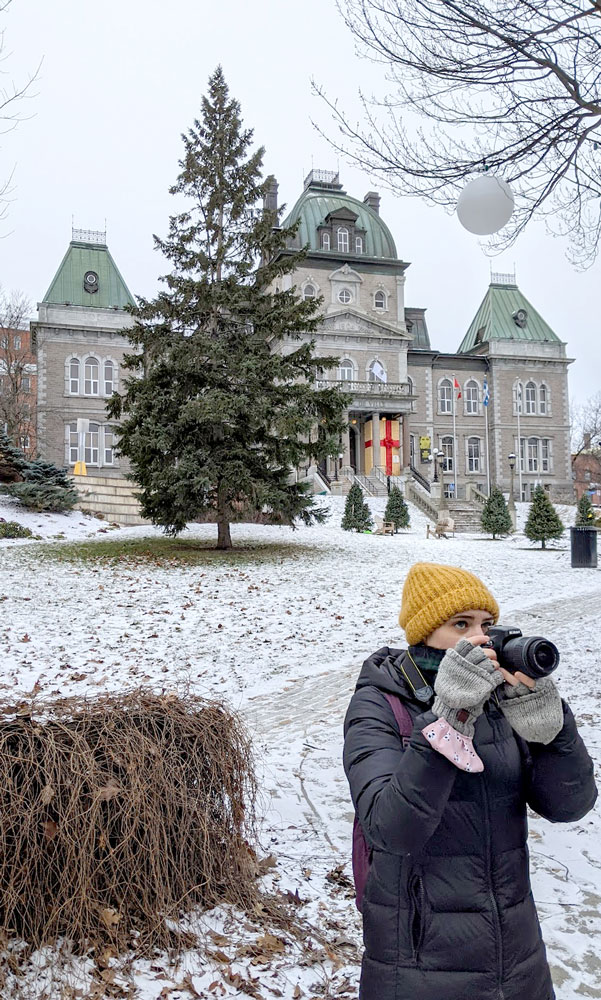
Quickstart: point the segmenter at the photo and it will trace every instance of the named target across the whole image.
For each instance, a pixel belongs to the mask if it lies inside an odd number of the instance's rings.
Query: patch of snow
[[[48,543],[0,543],[0,644],[3,666],[0,688],[11,704],[32,697],[41,712],[44,698],[148,684],[156,690],[189,687],[197,695],[225,697],[242,716],[253,734],[262,786],[262,850],[278,859],[269,883],[300,896],[302,917],[337,940],[337,962],[316,950],[312,965],[299,945],[291,945],[264,969],[235,954],[248,935],[239,916],[223,906],[202,918],[208,932],[228,937],[232,975],[255,976],[263,997],[357,996],[361,936],[360,919],[342,881],[327,874],[340,869],[350,877],[350,841],[353,812],[341,763],[343,717],[363,659],[379,647],[405,645],[397,620],[404,577],[412,562],[423,560],[463,566],[480,575],[500,601],[502,622],[551,638],[562,651],[557,683],[574,710],[597,768],[601,759],[601,681],[598,634],[601,611],[601,572],[570,569],[569,534],[544,552],[519,534],[494,541],[481,533],[446,539],[426,538],[427,518],[411,506],[412,527],[394,536],[350,533],[340,529],[344,498],[320,498],[332,512],[325,525],[295,530],[271,526],[232,525],[235,551],[198,565],[127,563],[65,563],[54,561]],[[601,935],[601,894],[598,853],[601,825],[598,807],[579,823],[562,826],[531,818],[533,886],[552,968],[562,1000],[594,996],[600,979],[594,943]],[[180,970],[170,969],[165,959],[133,966],[137,1000],[153,1000],[160,995],[183,999],[191,994],[177,987],[187,974],[201,996],[215,980],[224,985],[214,996],[241,996],[235,984],[223,980],[223,964],[190,952]],[[69,539],[88,537],[107,525],[78,514],[51,516],[44,538],[62,530]],[[215,525],[193,525],[181,536],[187,539],[216,539]],[[102,538],[137,538],[160,534],[159,530],[136,526]],[[386,497],[368,501],[373,513],[383,514]],[[518,504],[518,525],[523,525],[529,505]],[[571,523],[575,508],[560,509],[565,524]]]

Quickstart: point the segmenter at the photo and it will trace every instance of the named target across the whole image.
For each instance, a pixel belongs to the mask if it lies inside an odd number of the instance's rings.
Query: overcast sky
[[[360,116],[356,90],[382,91],[382,70],[356,57],[352,40],[331,0],[168,0],[105,0],[95,5],[75,0],[15,0],[3,17],[5,37],[4,87],[13,79],[18,85],[44,60],[28,101],[21,108],[28,119],[0,139],[0,180],[14,170],[12,198],[0,243],[0,282],[5,289],[25,291],[34,308],[45,293],[71,238],[71,227],[107,229],[109,247],[132,293],[152,296],[164,267],[152,243],[152,233],[164,234],[174,202],[167,189],[177,176],[182,134],[196,117],[209,74],[221,62],[232,94],[240,100],[245,124],[254,129],[257,144],[266,146],[265,172],[277,175],[281,200],[291,206],[300,194],[304,175],[312,168],[337,169],[336,156],[311,125],[311,117],[330,129],[328,111],[310,91],[313,77],[346,106],[353,120]],[[406,305],[426,307],[432,346],[442,351],[456,350],[486,290],[491,271],[516,271],[519,287],[564,342],[575,361],[570,376],[572,398],[579,403],[601,389],[599,263],[580,273],[567,262],[564,241],[547,235],[543,223],[532,226],[511,251],[492,259],[444,209],[383,192],[381,214],[393,232],[399,256],[408,262]],[[375,182],[340,161],[341,179],[348,193],[361,199]]]

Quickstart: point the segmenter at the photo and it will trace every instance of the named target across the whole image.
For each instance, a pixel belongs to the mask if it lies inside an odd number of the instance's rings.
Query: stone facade
[[[133,299],[114,264],[104,241],[79,239],[73,241],[44,299],[38,306],[38,319],[32,323],[32,336],[38,360],[37,417],[39,451],[45,459],[74,471],[84,461],[88,474],[111,478],[124,476],[128,467],[126,459],[116,457],[114,435],[106,410],[106,401],[120,385],[123,355],[132,348],[123,331],[134,322],[122,307]],[[95,277],[95,288],[89,292],[84,283],[86,278],[90,284]]]
[[[324,376],[352,393],[347,432],[342,436],[339,457],[322,464],[322,470],[330,480],[346,469],[361,474],[443,480],[446,495],[460,499],[470,495],[472,486],[485,494],[494,483],[508,492],[512,484],[509,455],[517,455],[513,495],[528,501],[536,484],[542,483],[556,500],[573,499],[570,462],[567,375],[568,360],[564,345],[517,288],[514,275],[495,275],[470,330],[456,354],[438,352],[431,348],[424,310],[405,306],[405,273],[409,265],[397,256],[392,237],[379,215],[379,198],[371,191],[362,202],[344,193],[336,175],[314,171],[306,178],[305,189],[284,225],[300,220],[300,234],[290,246],[309,245],[308,255],[296,273],[288,277],[288,287],[295,285],[302,296],[323,298],[323,322],[316,340],[318,351],[340,357],[338,368]],[[398,447],[378,450],[378,435],[389,435],[393,420],[399,422]],[[275,183],[270,192],[272,210],[278,196]],[[353,243],[353,234],[361,231],[358,253]],[[339,228],[349,232],[341,238],[336,236]],[[323,232],[329,234],[324,248]]]

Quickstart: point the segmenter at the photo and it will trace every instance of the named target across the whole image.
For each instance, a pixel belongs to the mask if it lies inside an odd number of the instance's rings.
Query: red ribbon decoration
[[[400,440],[396,440],[392,438],[392,421],[387,419],[385,422],[386,431],[385,438],[379,443],[386,448],[386,475],[389,476],[392,474],[392,449],[400,447]]]

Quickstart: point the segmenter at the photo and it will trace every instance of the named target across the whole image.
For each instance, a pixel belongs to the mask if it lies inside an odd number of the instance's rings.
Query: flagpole
[[[455,374],[453,373],[452,381],[453,407],[453,442],[454,474],[453,478],[454,482],[453,497],[457,497],[457,482],[458,464],[457,449],[456,426],[456,388],[457,382]]]
[[[489,456],[489,437],[488,414],[488,400],[485,404],[485,424],[486,446],[486,455],[487,477],[487,493],[490,498],[491,492],[490,465]],[[488,392],[488,383],[487,386],[487,394]]]
[[[519,491],[519,499],[522,500],[522,457],[521,434],[520,426],[521,404],[521,390],[519,378],[516,383],[516,398],[518,443],[517,452]],[[524,447],[524,465],[526,457]]]

